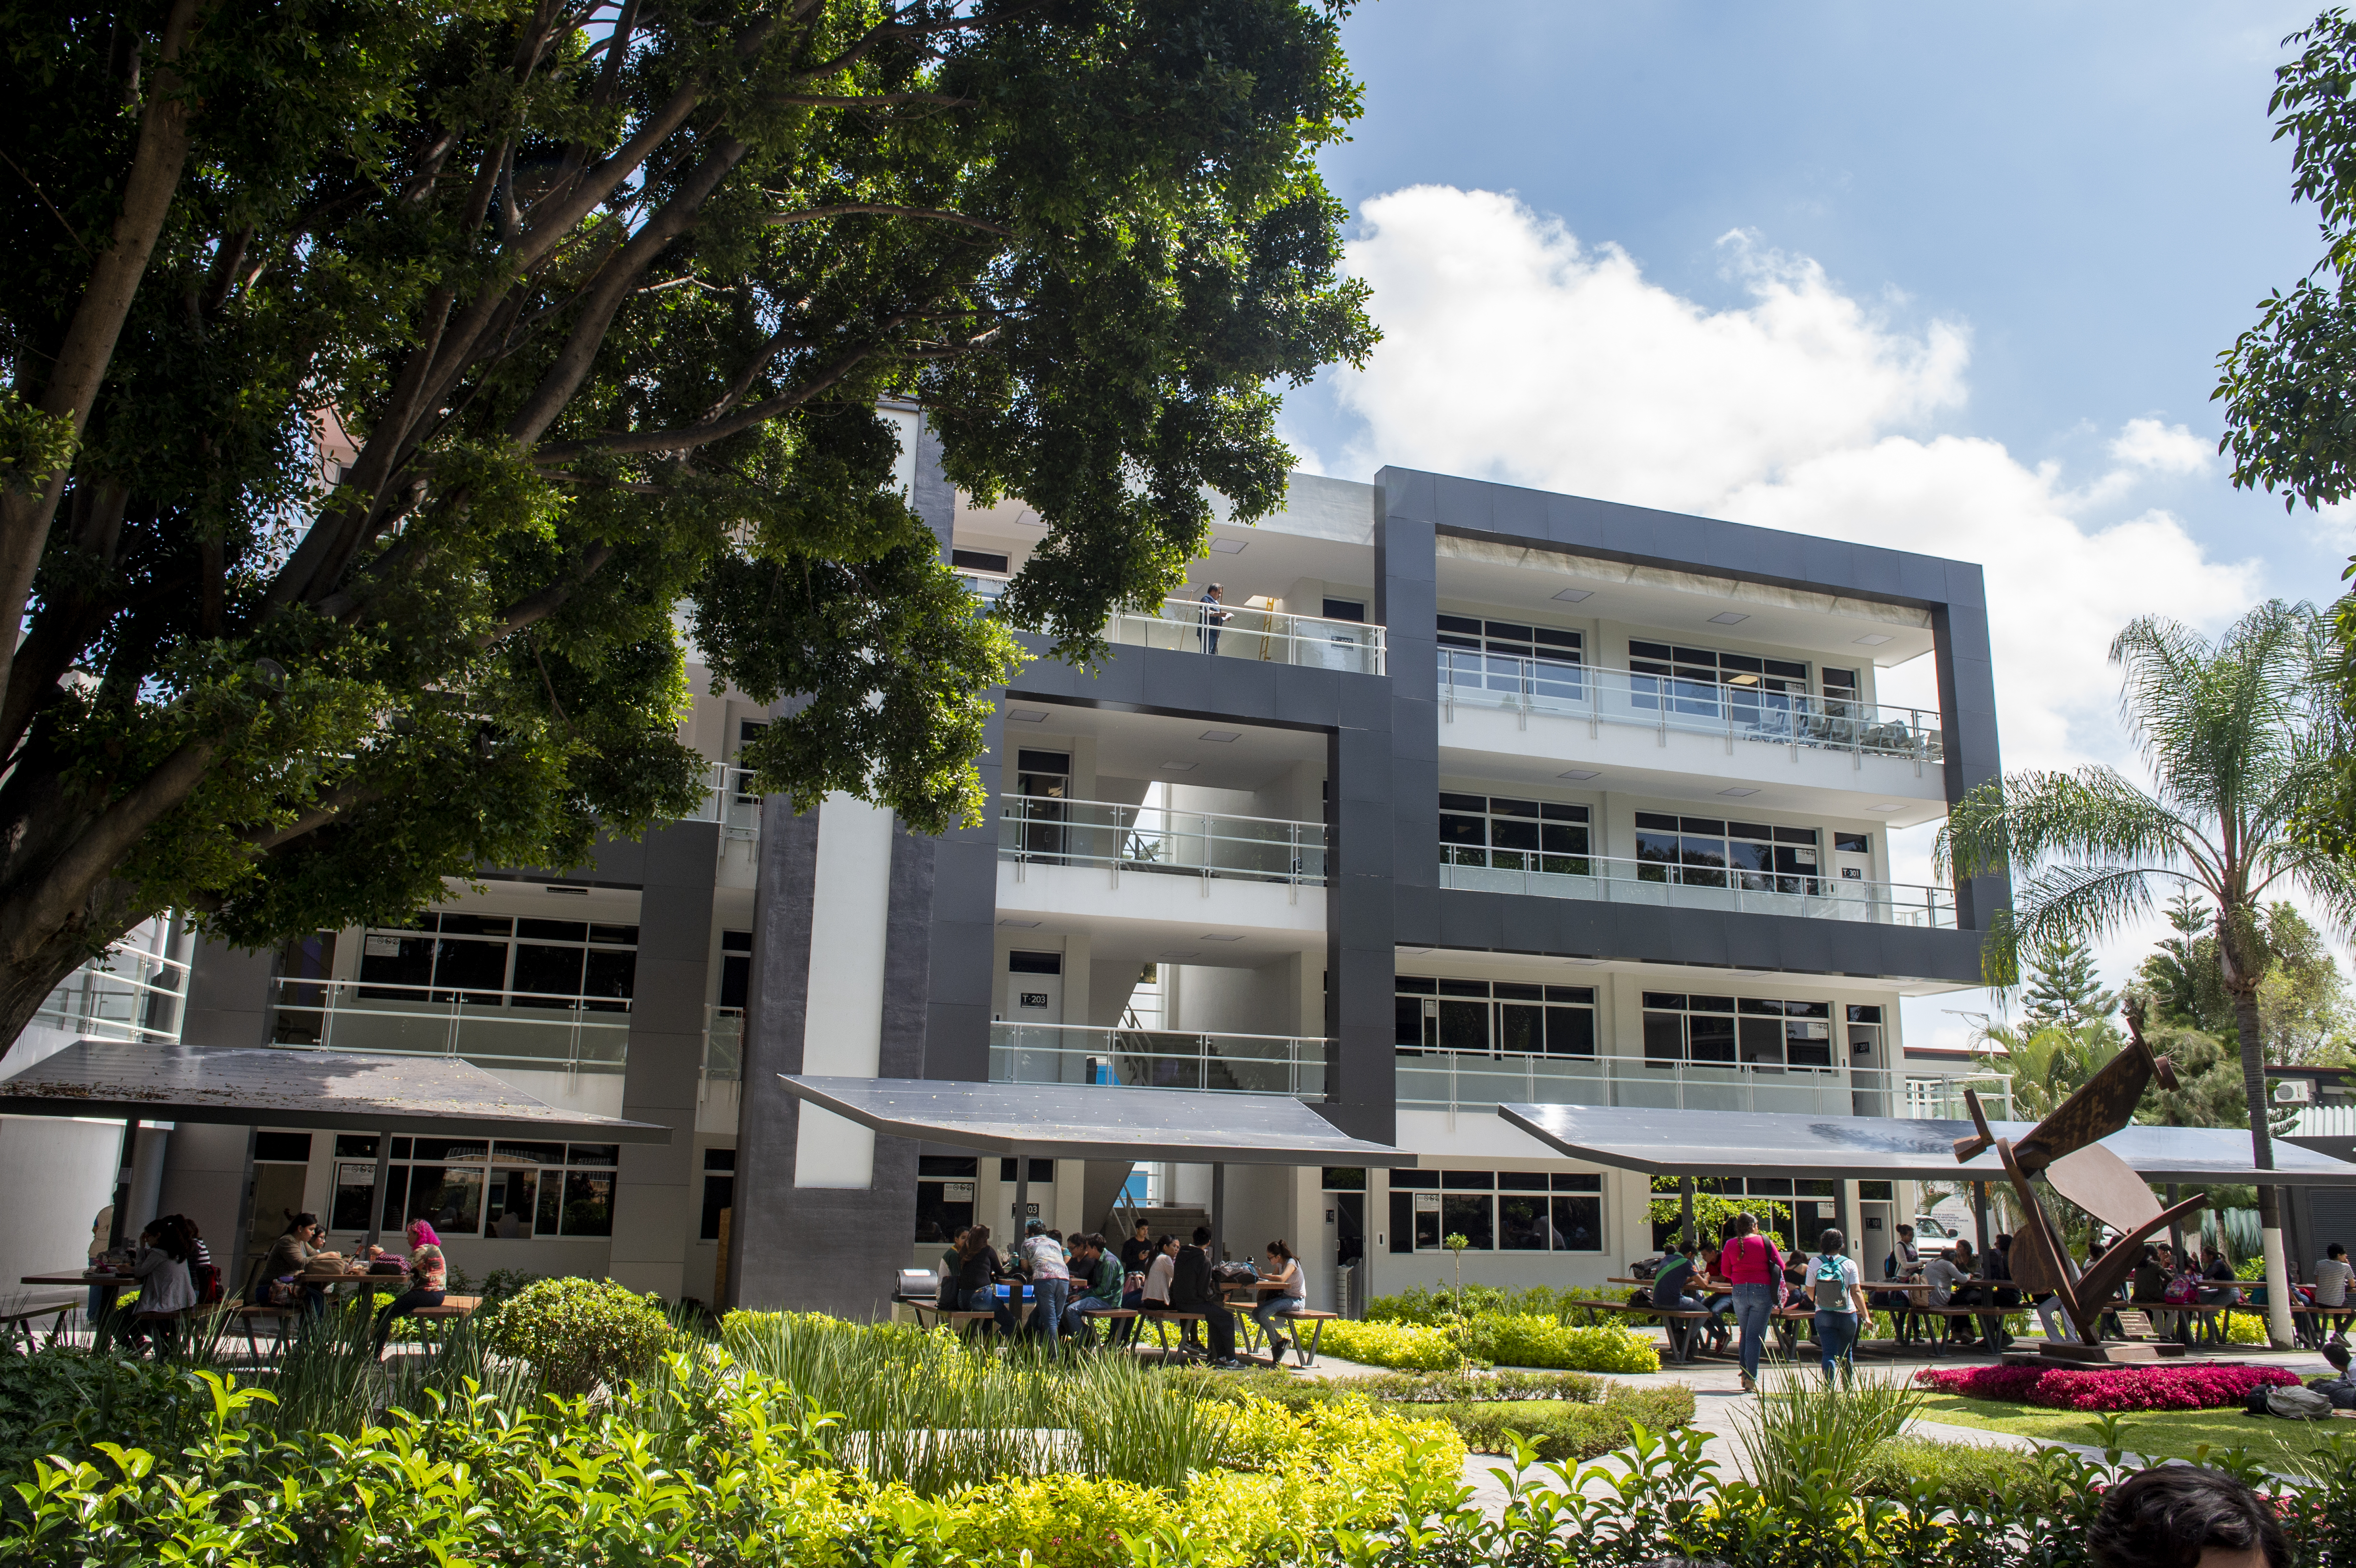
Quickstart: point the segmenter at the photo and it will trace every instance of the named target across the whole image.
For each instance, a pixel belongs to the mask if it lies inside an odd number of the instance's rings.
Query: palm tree
[[[2109,658],[2124,671],[2120,710],[2154,782],[2148,792],[2109,767],[2019,772],[1975,789],[1954,810],[1936,845],[1940,866],[1963,878],[2007,869],[2019,874],[2014,907],[1993,922],[1985,963],[1989,984],[2007,990],[2018,985],[2020,945],[2061,939],[2098,940],[2152,912],[2156,888],[2186,888],[2200,897],[2215,933],[2222,982],[2231,1000],[2239,1042],[2255,1168],[2273,1169],[2257,990],[2268,961],[2258,916],[2263,896],[2302,888],[2341,933],[2356,923],[2356,868],[2294,837],[2294,820],[2303,804],[2325,797],[2333,777],[2326,749],[2329,644],[2313,606],[2269,602],[2251,611],[2212,643],[2169,619],[2138,618],[2115,638]],[[2286,1347],[2292,1339],[2277,1189],[2260,1185],[2260,1216],[2267,1270],[2270,1337]]]

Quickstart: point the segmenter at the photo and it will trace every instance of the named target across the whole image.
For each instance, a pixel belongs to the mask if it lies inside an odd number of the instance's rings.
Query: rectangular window
[[[953,549],[951,565],[956,569],[1004,575],[1009,571],[1010,557],[1005,554],[973,549]]]
[[[1435,1049],[1484,1055],[1517,1054],[1591,1057],[1595,1054],[1594,991],[1590,987],[1398,976],[1395,999],[1395,1048],[1407,1052]]]
[[[1866,854],[1870,853],[1870,837],[1868,834],[1847,833],[1836,831],[1834,835],[1834,847],[1837,852]]]
[[[1448,1193],[1442,1199],[1443,1242],[1446,1234],[1462,1234],[1468,1239],[1470,1250],[1494,1251],[1494,1199],[1487,1195],[1475,1196]]]
[[[1442,863],[1558,875],[1590,875],[1590,807],[1583,805],[1445,793],[1440,795],[1440,857]]]
[[[1360,623],[1365,622],[1366,607],[1364,602],[1326,597],[1322,600],[1322,615],[1324,619]]]
[[[1028,1181],[1031,1185],[1051,1184],[1055,1179],[1055,1161],[1051,1158],[1033,1158],[1029,1160]],[[999,1162],[999,1179],[1003,1183],[1013,1183],[1017,1181],[1016,1160],[1011,1157],[1002,1157]]]
[[[1599,1252],[1602,1250],[1601,1178],[1590,1175],[1449,1170],[1392,1173],[1392,1252],[1437,1251],[1449,1234],[1462,1234],[1473,1251],[1547,1252]]]
[[[1321,1174],[1321,1189],[1327,1191],[1363,1191],[1366,1189],[1366,1173],[1365,1168],[1323,1168]]]
[[[1485,692],[1509,703],[1524,699],[1572,705],[1585,701],[1582,634],[1575,630],[1445,614],[1437,617],[1440,685],[1464,696]]]
[[[359,998],[443,1007],[455,1002],[475,1008],[627,1011],[634,991],[637,927],[428,910],[414,928],[368,928],[363,935],[359,993]]]

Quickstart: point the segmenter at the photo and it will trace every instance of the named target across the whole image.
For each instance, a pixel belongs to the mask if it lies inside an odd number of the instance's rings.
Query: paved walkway
[[[1708,1434],[1702,1455],[1728,1477],[1746,1473],[1735,1437],[1751,1398],[1740,1391],[1739,1365],[1732,1360],[1706,1358],[1689,1366],[1669,1363],[1659,1374],[1593,1374],[1638,1386],[1656,1386],[1665,1381],[1682,1382],[1693,1388],[1696,1398],[1694,1426]],[[1944,1442],[2028,1450],[2049,1446],[2068,1448],[2088,1457],[2101,1456],[2094,1447],[1922,1419],[1908,1429],[1912,1435]],[[1998,1359],[1987,1353],[1950,1351],[1941,1358],[1871,1356],[1859,1360],[1860,1369],[1869,1375],[1912,1378],[1920,1368],[1991,1365]],[[2329,1374],[2329,1367],[2319,1355],[2306,1350],[2278,1355],[2261,1347],[2230,1346],[2210,1355],[2196,1353],[2185,1360],[2255,1360],[2282,1366],[2303,1379]],[[1475,1502],[1493,1514],[1502,1510],[1505,1492],[1493,1472],[1510,1464],[1498,1455],[1468,1455],[1462,1471],[1464,1482],[1475,1489]],[[1299,1375],[1344,1380],[1387,1371],[1322,1355],[1315,1371]]]

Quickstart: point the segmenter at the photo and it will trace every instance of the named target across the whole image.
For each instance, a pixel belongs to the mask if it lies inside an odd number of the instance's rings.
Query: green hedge
[[[1629,1445],[1633,1423],[1658,1433],[1690,1424],[1695,1413],[1695,1394],[1687,1384],[1653,1386],[1613,1385],[1594,1403],[1565,1400],[1475,1403],[1440,1407],[1472,1452],[1512,1456],[1517,1438],[1527,1443],[1541,1460],[1557,1463],[1589,1460]]]
[[[1543,1317],[1483,1315],[1446,1327],[1427,1327],[1403,1321],[1328,1322],[1323,1348],[1344,1360],[1387,1368],[1429,1371],[1456,1370],[1467,1360],[1526,1367],[1628,1373],[1655,1372],[1661,1369],[1658,1349],[1651,1339],[1614,1323],[1577,1328]]]
[[[482,1332],[485,1344],[493,1353],[514,1357],[532,1366],[551,1392],[575,1395],[646,1374],[672,1344],[676,1335],[660,1297],[651,1293],[642,1296],[612,1281],[578,1278],[540,1279],[485,1310]]]

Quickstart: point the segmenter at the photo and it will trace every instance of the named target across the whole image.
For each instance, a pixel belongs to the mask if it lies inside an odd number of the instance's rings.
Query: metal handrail
[[[1795,754],[1802,749],[1848,752],[1860,768],[1865,755],[1909,759],[1918,770],[1944,759],[1944,736],[1941,715],[1935,709],[1879,705],[1826,693],[1783,691],[1632,671],[1580,662],[1558,661],[1444,647],[1438,651],[1438,689],[1445,721],[1453,721],[1456,705],[1513,710],[1526,726],[1530,715],[1588,720],[1591,738],[1601,722],[1655,730],[1665,745],[1668,731],[1723,736],[1730,755],[1736,741],[1785,745]]]
[[[701,1075],[705,1082],[739,1082],[742,1076],[742,1058],[744,1009],[707,1003]]]
[[[1042,796],[1002,795],[999,857],[1016,865],[1018,880],[1030,864],[1089,866],[1108,869],[1116,883],[1123,871],[1186,875],[1210,880],[1244,880],[1322,888],[1326,882],[1326,827],[1318,823]]]
[[[1155,613],[1117,609],[1107,620],[1107,639],[1117,645],[1141,645],[1379,675],[1386,672],[1386,629],[1378,624],[1290,613],[1230,603],[1210,605],[1202,600],[1173,596],[1163,599]],[[984,604],[994,604],[1011,579],[1010,575],[961,570],[958,574]]]
[[[684,821],[713,821],[721,825],[723,838],[755,839],[759,837],[760,795],[751,788],[754,770],[731,764],[714,763],[707,767],[704,797],[692,815],[678,819]]]
[[[1931,929],[1956,929],[1954,890],[1945,887],[1730,869],[1708,869],[1625,858],[1440,846],[1440,887],[1613,902],[1783,914]]]
[[[465,1058],[477,1063],[539,1070],[618,1072],[626,1065],[631,998],[278,976],[272,980],[273,1041],[280,1047]]]
[[[1226,1031],[1157,1030],[1000,1021],[991,1023],[990,1080],[998,1083],[1052,1083],[1200,1090],[1215,1093],[1266,1093],[1322,1100],[1330,1093],[1327,1068],[1329,1041],[1323,1038],[1248,1034]]]
[[[45,997],[27,1025],[83,1036],[151,1044],[172,1043],[180,1038],[179,1003],[184,999],[189,963],[145,949],[120,946],[80,966]],[[159,1001],[168,1000],[168,1027],[154,1023]]]
[[[1946,1099],[1920,1086],[1935,1085],[1960,1108],[1960,1085],[1966,1082],[1978,1090],[1989,1115],[2008,1120],[2011,1102],[2009,1075],[1990,1074],[1954,1080],[1847,1065],[1803,1066],[1657,1061],[1639,1056],[1543,1054],[1508,1051],[1478,1052],[1402,1046],[1396,1048],[1397,1102],[1402,1107],[1486,1111],[1504,1102],[1673,1109],[1708,1109],[1949,1120]]]

